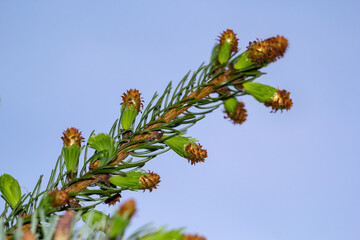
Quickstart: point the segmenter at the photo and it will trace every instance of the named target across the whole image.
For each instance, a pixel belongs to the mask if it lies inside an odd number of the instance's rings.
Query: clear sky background
[[[157,226],[165,224],[172,228],[186,226],[188,232],[202,234],[210,240],[227,239],[261,240],[346,239],[353,240],[360,239],[360,226],[359,87],[360,1],[265,1],[189,1],[1,1],[0,5],[0,129],[1,173],[9,173],[19,180],[23,192],[32,190],[40,174],[48,178],[62,147],[61,135],[63,130],[73,126],[79,128],[87,139],[93,128],[98,132],[107,132],[119,114],[122,93],[131,87],[142,91],[146,104],[155,91],[163,91],[170,80],[176,83],[190,70],[196,70],[201,63],[208,60],[215,40],[221,31],[231,27],[238,34],[240,47],[244,50],[249,41],[279,34],[288,37],[290,45],[284,58],[264,69],[268,74],[258,81],[290,91],[294,104],[292,111],[274,114],[250,97],[243,97],[248,111],[248,120],[242,126],[235,126],[223,118],[222,108],[211,114],[190,130],[189,135],[196,137],[208,151],[206,163],[192,166],[171,151],[151,161],[145,168],[157,172],[162,180],[159,188],[151,193],[123,193],[123,200],[134,197],[138,205],[138,212],[134,218],[131,230],[151,221]],[[114,208],[100,207],[111,214]]]

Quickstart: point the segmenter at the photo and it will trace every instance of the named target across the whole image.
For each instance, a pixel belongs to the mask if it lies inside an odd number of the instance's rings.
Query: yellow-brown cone
[[[60,138],[63,140],[64,146],[70,147],[73,145],[80,147],[81,147],[81,142],[85,141],[83,140],[85,139],[81,136],[81,132],[77,129],[73,127],[72,128],[68,128],[67,130],[63,132],[63,137]]]
[[[188,234],[182,239],[185,240],[206,240],[206,238],[201,236],[199,236],[196,234],[194,235]]]
[[[272,37],[261,41],[256,41],[250,42],[248,47],[247,48],[249,53],[248,58],[254,63],[258,65],[261,65],[265,63],[274,62],[283,56],[288,46],[288,41],[285,37],[277,35],[276,37]]]
[[[185,152],[189,154],[187,157],[189,163],[190,161],[191,165],[194,165],[199,162],[204,162],[206,157],[207,157],[207,152],[204,148],[203,150],[202,147],[200,144],[190,143],[185,146]]]
[[[238,38],[237,38],[235,33],[230,29],[225,30],[227,31],[223,31],[219,37],[219,41],[221,46],[224,42],[228,42],[230,45],[230,52],[236,52],[238,49]]]
[[[143,187],[140,189],[147,189],[151,192],[153,189],[157,189],[157,186],[160,182],[160,176],[158,174],[149,171],[149,173],[140,177],[139,180],[140,183]]]
[[[138,90],[134,89],[129,89],[131,90],[127,90],[127,92],[122,94],[122,100],[123,102],[121,103],[122,107],[125,107],[129,108],[132,106],[134,106],[139,113],[140,111],[140,110],[143,106],[143,101],[141,97],[141,93]]]
[[[237,104],[234,112],[233,115],[226,111],[223,112],[227,114],[228,115],[224,117],[227,118],[229,118],[233,123],[234,124],[241,124],[246,121],[248,114],[247,116],[247,111],[245,108],[245,103],[243,102],[238,102]]]
[[[136,205],[134,200],[132,199],[131,199],[122,204],[118,212],[119,214],[119,215],[123,216],[128,219],[129,219],[133,216],[136,211]]]
[[[290,92],[288,92],[285,90],[278,90],[273,98],[268,102],[264,102],[265,106],[270,107],[272,108],[272,112],[276,112],[279,110],[283,111],[283,109],[290,110],[293,104],[292,99],[288,96],[290,96]]]

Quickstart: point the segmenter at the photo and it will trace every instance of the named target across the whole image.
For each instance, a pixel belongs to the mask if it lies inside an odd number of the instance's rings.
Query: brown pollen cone
[[[206,238],[201,236],[199,236],[196,234],[194,235],[188,234],[182,239],[185,240],[206,240]]]
[[[141,98],[141,94],[138,90],[134,89],[129,89],[131,90],[127,90],[127,92],[122,94],[122,100],[123,102],[121,103],[122,107],[128,106],[126,107],[129,108],[132,106],[134,106],[139,113],[140,111],[140,110],[143,106],[143,99]]]
[[[219,37],[219,42],[221,46],[224,42],[228,42],[230,45],[230,52],[236,52],[238,49],[238,38],[237,38],[235,33],[230,29],[225,30],[227,31],[223,31]]]
[[[85,141],[83,140],[85,139],[81,136],[81,132],[77,129],[73,127],[69,128],[63,132],[63,137],[61,137],[65,146],[70,147],[73,145],[80,147],[81,147],[81,142]]]
[[[229,118],[233,123],[234,124],[241,124],[246,121],[248,114],[247,116],[247,111],[245,108],[245,103],[243,102],[238,102],[236,106],[236,107],[235,111],[233,115],[230,115],[229,112],[225,111],[223,112],[227,114],[228,115],[224,117],[226,118]]]
[[[53,202],[51,203],[51,207],[59,207],[65,205],[70,199],[69,195],[66,191],[60,190],[55,190],[48,193],[48,195],[52,198]]]
[[[272,108],[272,112],[276,112],[280,109],[282,113],[283,109],[290,110],[293,104],[292,99],[288,96],[290,96],[290,92],[288,92],[285,90],[278,90],[276,94],[271,100],[270,102],[266,102],[264,103],[266,107],[270,107]]]
[[[204,148],[203,150],[202,147],[200,144],[190,143],[185,146],[185,153],[186,151],[189,155],[187,158],[191,165],[194,165],[199,162],[204,162],[206,157],[207,157],[207,152]]]
[[[125,202],[125,203],[121,205],[120,209],[118,211],[119,215],[126,217],[128,219],[130,219],[136,211],[136,205],[134,200],[132,199],[129,200]]]
[[[140,184],[143,186],[141,189],[147,189],[151,192],[153,189],[157,189],[157,186],[160,182],[160,177],[158,174],[149,171],[148,174],[141,176],[139,179]]]
[[[265,63],[274,62],[283,56],[288,46],[288,41],[285,37],[277,35],[276,37],[272,37],[261,41],[259,40],[251,42],[250,42],[248,47],[247,48],[249,53],[248,57],[252,62],[256,64],[261,65]]]

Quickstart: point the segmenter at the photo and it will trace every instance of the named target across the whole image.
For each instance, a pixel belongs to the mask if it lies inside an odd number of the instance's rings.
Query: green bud
[[[120,210],[116,211],[111,220],[111,227],[109,233],[110,233],[110,237],[113,238],[117,236],[119,237],[123,235],[126,228],[130,222],[130,221],[132,217],[136,211],[136,205],[134,200],[130,199],[121,205]]]
[[[99,167],[107,165],[110,161],[114,159],[117,153],[117,149],[115,141],[110,135],[104,133],[100,133],[89,138],[88,142],[89,146],[97,151],[99,155]]]
[[[175,136],[168,138],[170,137],[165,135],[161,138],[163,139],[165,144],[168,146],[179,155],[183,157],[188,158],[192,156],[187,152],[185,150],[185,146],[199,141],[195,139],[196,138],[181,136]]]
[[[138,171],[134,172],[132,172],[126,173],[126,176],[118,176],[110,177],[109,181],[113,184],[122,188],[126,188],[132,190],[137,190],[142,188],[144,186],[140,184],[139,178],[147,174],[146,172]]]
[[[230,43],[228,41],[224,41],[224,43],[222,43],[220,49],[218,57],[218,60],[220,64],[226,63],[229,60],[230,56]]]
[[[92,210],[82,215],[82,217],[83,221],[92,229],[98,231],[106,232],[109,222],[110,218],[102,212],[97,210]]]
[[[141,112],[141,108],[143,107],[143,101],[141,95],[141,94],[138,90],[134,89],[130,89],[122,95],[122,104],[121,102],[122,108],[121,122],[123,130],[128,130],[132,125],[134,123],[135,119],[139,112]]]
[[[258,83],[251,82],[247,82],[242,84],[245,90],[257,100],[262,103],[268,102],[276,95],[277,89],[273,87],[266,85]]]
[[[121,117],[121,121],[122,127],[124,130],[128,130],[134,122],[137,115],[138,115],[138,111],[135,106],[132,105],[128,108],[126,107],[123,112]]]
[[[10,175],[8,174],[3,174],[0,178],[0,190],[2,194],[2,196],[11,207],[13,210],[21,199],[21,189],[19,184],[17,180]]]
[[[67,170],[71,172],[72,173],[74,173],[78,165],[79,158],[81,151],[81,144],[84,140],[85,139],[81,136],[81,132],[77,129],[73,127],[71,127],[63,131],[63,135],[61,138],[63,141],[63,151],[62,149],[63,156]]]
[[[121,236],[124,234],[126,227],[129,225],[130,221],[131,220],[121,215],[117,212],[113,215],[113,216],[111,220],[110,237],[113,238],[117,236]]]
[[[207,157],[207,152],[204,148],[203,150],[201,145],[196,143],[194,143],[198,141],[195,139],[190,137],[186,137],[179,135],[181,136],[173,136],[171,137],[167,136],[163,136],[162,138],[165,144],[168,146],[178,154],[183,157],[187,159],[189,163],[193,165],[200,162],[204,162],[206,157]]]
[[[64,146],[63,149],[63,156],[67,170],[68,172],[69,170],[72,174],[75,171],[78,165],[79,159],[81,153],[81,149],[80,147],[75,145],[71,145],[70,147]]]
[[[237,107],[238,102],[236,98],[233,97],[225,100],[224,99],[224,103],[225,111],[229,113],[231,117],[232,116],[233,116],[236,110],[236,105]]]
[[[167,230],[166,231],[165,227],[162,227],[155,232],[149,233],[142,237],[138,239],[141,240],[170,240],[168,239],[175,240],[183,240],[184,238],[183,229]]]
[[[238,70],[244,71],[256,68],[258,67],[248,58],[249,53],[248,51],[244,51],[239,57],[238,61],[235,63],[234,68]]]

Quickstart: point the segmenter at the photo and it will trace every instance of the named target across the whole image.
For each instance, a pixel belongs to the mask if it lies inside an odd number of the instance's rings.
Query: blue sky
[[[122,92],[135,87],[142,92],[146,104],[155,91],[163,91],[170,80],[176,83],[190,70],[196,70],[201,63],[208,60],[212,48],[219,33],[229,27],[238,33],[240,47],[244,50],[249,41],[279,34],[288,37],[290,45],[284,58],[264,69],[268,74],[259,78],[259,82],[290,91],[295,106],[289,112],[270,114],[270,110],[249,97],[242,98],[248,111],[248,120],[242,126],[235,126],[223,118],[222,110],[216,111],[190,130],[189,134],[197,138],[208,151],[207,163],[191,166],[183,159],[170,152],[151,161],[145,168],[158,173],[163,178],[159,188],[151,193],[123,193],[123,199],[135,198],[139,209],[131,228],[134,229],[147,222],[174,227],[186,226],[188,232],[199,233],[210,239],[282,240],[313,239],[360,239],[359,109],[357,105],[360,85],[358,75],[360,4],[356,1],[184,1],[0,1],[0,129],[1,173],[9,173],[19,180],[24,192],[32,190],[39,175],[44,174],[46,180],[61,150],[61,132],[71,126],[79,128],[87,139],[93,128],[98,132],[107,132],[118,115]],[[102,207],[106,212],[111,213],[114,209]]]

